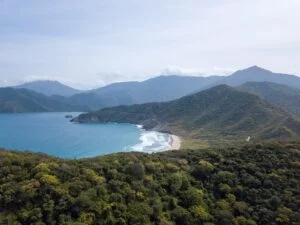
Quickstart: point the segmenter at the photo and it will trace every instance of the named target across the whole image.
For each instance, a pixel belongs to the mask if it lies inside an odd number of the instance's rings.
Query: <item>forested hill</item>
[[[11,152],[0,150],[0,224],[18,225],[37,224],[94,225],[98,224],[107,225],[143,225],[147,224],[178,225],[267,225],[297,225],[300,220],[300,194],[300,143],[264,144],[250,145],[242,148],[198,150],[187,150],[167,152],[157,154],[121,153],[95,158],[80,160],[64,160],[31,153]]]
[[[246,91],[250,93],[255,94],[261,97],[269,102],[278,106],[286,110],[296,114],[300,117],[300,89],[290,87],[285,85],[273,83],[271,82],[248,82],[244,84],[237,87],[240,90]]]
[[[290,87],[300,88],[300,77],[293,75],[274,73],[268,70],[255,66],[254,66],[238,71],[229,76],[216,76],[200,77],[173,75],[159,76],[140,82],[125,82],[113,83],[103,87],[74,95],[71,100],[87,106],[94,110],[98,110],[104,107],[109,107],[123,105],[139,104],[153,102],[164,102],[174,100],[190,94],[198,92],[202,90],[222,84],[226,84],[232,86],[237,86],[247,82],[263,82],[267,81],[279,84],[284,84]]]
[[[5,88],[0,88],[0,113],[4,112],[5,113],[9,113],[14,112],[12,113],[27,112],[40,112],[65,111],[63,112],[70,111],[82,111],[83,107],[66,104],[39,93],[25,89]]]
[[[73,120],[76,122],[124,122],[136,124],[142,124],[147,129],[152,129],[174,133],[183,136],[187,136],[204,140],[216,141],[221,138],[234,141],[239,140],[245,140],[249,135],[254,139],[291,138],[297,138],[300,134],[300,123],[298,119],[281,109],[276,107],[261,99],[255,95],[240,91],[225,85],[220,85],[210,89],[172,101],[164,103],[152,103],[137,105],[106,108],[96,112],[81,115]]]
[[[39,80],[41,81],[36,81],[25,83],[14,87],[17,88],[26,89],[30,90],[43,94],[47,96],[57,95],[66,96],[64,97],[71,96],[77,94],[81,92],[80,90],[77,90],[61,83],[57,81],[45,80]]]

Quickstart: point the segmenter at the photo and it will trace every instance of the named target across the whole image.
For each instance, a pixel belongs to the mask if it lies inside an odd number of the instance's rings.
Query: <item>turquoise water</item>
[[[0,147],[10,150],[14,150],[40,152],[63,158],[81,158],[92,157],[105,154],[123,151],[131,151],[154,152],[164,150],[169,147],[169,135],[151,131],[144,131],[139,126],[128,124],[107,123],[87,124],[78,124],[69,122],[70,119],[65,118],[65,115],[77,116],[80,113],[25,113],[23,114],[0,114]]]
[[[70,119],[65,118],[65,114],[70,114],[75,116],[79,113],[25,113],[26,114],[0,114],[0,146],[7,149],[28,150],[35,152],[42,152],[54,156],[65,158],[75,158],[90,157],[126,150],[140,142],[141,129],[134,125],[126,124],[116,124],[112,123],[104,124],[77,124],[69,122]]]

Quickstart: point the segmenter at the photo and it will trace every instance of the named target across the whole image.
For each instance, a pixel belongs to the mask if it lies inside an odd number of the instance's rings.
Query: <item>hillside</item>
[[[0,88],[0,112],[11,113],[11,112],[15,113],[20,112],[43,112],[66,111],[80,111],[83,109],[77,106],[65,104],[49,97],[36,92],[24,89],[6,88]]]
[[[142,82],[132,82],[118,83],[106,86],[106,87],[95,90],[95,93],[100,94],[99,95],[117,92],[127,93],[129,95],[133,96],[135,103],[158,102],[170,101],[191,93],[201,88],[201,89],[215,82],[221,78],[217,76],[205,77],[188,77],[182,76],[170,75],[168,76],[160,76],[152,78]]]
[[[54,99],[63,103],[64,104],[77,105],[83,107],[88,111],[97,110],[105,107],[109,107],[121,105],[125,105],[140,104],[152,102],[165,102],[177,99],[190,94],[195,93],[222,84],[226,84],[232,86],[238,86],[247,82],[269,82],[287,85],[287,86],[295,88],[300,88],[300,77],[284,74],[274,73],[268,70],[255,66],[238,71],[229,76],[212,76],[204,77],[182,76],[175,75],[159,76],[140,82],[135,81],[129,82],[125,82],[113,83],[103,87],[88,91],[82,91],[76,90],[58,82],[54,81],[37,81],[18,86],[20,88],[25,88],[47,95],[55,95]]]
[[[273,72],[257,66],[253,66],[246,69],[240,70],[237,71],[223,80],[218,83],[234,86],[237,86],[247,82],[265,82],[265,81],[274,83],[281,84],[300,89],[300,77],[298,76]]]
[[[86,92],[85,92],[72,96],[72,100],[81,104],[85,103],[81,99],[87,99],[86,103],[89,103],[87,96],[92,94],[97,102],[97,104],[89,104],[90,107],[95,110],[99,109],[98,106],[102,105],[106,107],[121,105],[125,105],[138,104],[150,102],[163,102],[173,100],[189,94],[199,90],[206,89],[205,88],[210,85],[223,78],[219,76],[203,77],[189,77],[179,76],[173,75],[175,76],[160,76],[156,77],[140,82],[126,82],[114,83],[101,88]]]
[[[20,85],[16,86],[15,88],[27,89],[30,90],[49,96],[54,95],[69,96],[80,93],[81,91],[75,89],[56,81],[50,81],[47,80],[43,81],[36,81],[30,82]]]
[[[300,89],[292,88],[288,86],[269,82],[248,82],[244,84],[237,87],[240,91],[241,90],[257,95],[271,103],[300,116]]]
[[[237,225],[296,224],[299,220],[299,210],[300,206],[299,197],[300,179],[299,175],[300,143],[264,143],[240,148],[172,151],[156,154],[128,153],[121,153],[88,159],[76,160],[64,160],[37,154],[0,150],[0,224],[59,224],[94,225],[98,224],[109,225],[135,225],[139,224],[188,225],[210,224],[221,225]]]
[[[225,85],[219,85],[219,86],[191,95],[173,101],[162,103],[152,103],[128,106],[122,106],[102,109],[96,112],[81,115],[73,120],[76,122],[124,122],[136,124],[142,124],[147,129],[153,129],[161,131],[174,133],[184,137],[190,137],[216,143],[222,141],[233,143],[238,142],[243,142],[249,135],[254,140],[278,138],[297,138],[300,134],[300,122],[291,115],[283,110],[274,106],[254,95],[240,91]]]
[[[174,100],[190,94],[198,92],[202,90],[222,84],[226,84],[232,86],[237,86],[247,82],[262,82],[266,81],[286,85],[292,87],[300,88],[300,77],[292,75],[274,73],[265,69],[255,66],[238,71],[229,76],[214,76],[204,77],[182,76],[172,75],[155,77],[141,82],[123,82],[110,84],[106,86],[86,92],[83,92],[72,96],[72,100],[80,104],[86,104],[93,110],[101,109],[98,107],[108,107],[120,105],[124,105],[139,104],[151,102],[164,102]],[[87,98],[92,95],[93,97],[91,101]]]

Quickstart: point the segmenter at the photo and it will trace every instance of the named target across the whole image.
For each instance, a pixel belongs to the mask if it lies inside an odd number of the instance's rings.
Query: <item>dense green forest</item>
[[[49,224],[116,224],[120,225],[131,224],[191,225],[195,224],[216,225],[234,224],[233,225],[299,224],[300,218],[300,143],[261,143],[238,148],[172,151],[154,154],[132,153],[119,153],[95,158],[76,160],[65,160],[51,157],[44,155],[25,152],[15,152],[0,150],[0,224],[16,225],[21,224],[34,224],[38,225]]]
[[[270,103],[280,107],[281,108],[300,116],[300,89],[290,87],[285,85],[268,82],[248,82],[236,87],[240,90],[255,94],[266,100]]]

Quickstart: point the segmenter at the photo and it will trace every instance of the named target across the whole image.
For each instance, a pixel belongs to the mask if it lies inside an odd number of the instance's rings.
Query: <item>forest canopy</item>
[[[231,224],[235,225],[276,224],[299,224],[300,218],[300,143],[264,143],[237,148],[197,150],[183,150],[152,154],[134,153],[119,153],[95,158],[76,160],[65,160],[27,152],[15,152],[0,150],[0,224],[16,225],[21,224],[34,224],[38,225],[49,224],[109,224],[113,225],[132,224],[191,225],[195,224],[216,225]]]

